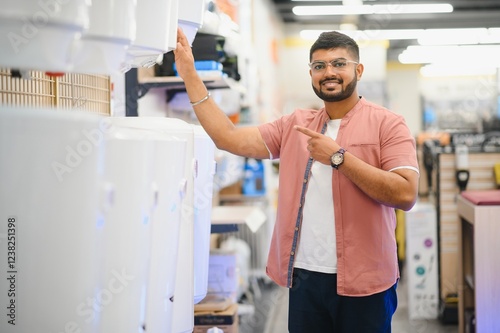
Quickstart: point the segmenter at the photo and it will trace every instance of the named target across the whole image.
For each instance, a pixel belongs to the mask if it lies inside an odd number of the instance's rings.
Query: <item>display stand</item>
[[[459,332],[500,332],[500,318],[497,313],[500,308],[500,261],[498,257],[500,250],[500,243],[497,238],[500,233],[500,190],[490,190],[492,191],[467,191],[458,197],[457,204],[457,210],[461,219],[459,255]],[[477,192],[490,202],[470,201],[475,197],[473,192]]]

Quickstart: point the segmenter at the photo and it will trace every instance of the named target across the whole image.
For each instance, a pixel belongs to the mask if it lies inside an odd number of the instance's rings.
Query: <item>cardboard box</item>
[[[225,333],[238,333],[238,326],[239,328],[238,318],[237,303],[232,303],[228,308],[222,311],[212,311],[194,312],[194,328],[193,333],[205,333],[211,328],[216,327],[220,329]]]
[[[236,263],[236,254],[233,252],[229,252],[222,250],[215,250],[210,253],[209,262],[207,296],[212,295],[229,298],[236,303],[238,284],[238,275]]]

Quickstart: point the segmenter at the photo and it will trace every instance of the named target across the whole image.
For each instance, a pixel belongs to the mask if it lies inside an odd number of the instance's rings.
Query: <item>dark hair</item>
[[[345,48],[354,58],[354,60],[359,62],[359,48],[357,43],[350,37],[346,35],[336,31],[322,32],[319,37],[311,47],[310,50],[310,56],[309,61],[311,61],[313,53],[318,50],[323,49],[329,50],[330,49],[341,48]]]

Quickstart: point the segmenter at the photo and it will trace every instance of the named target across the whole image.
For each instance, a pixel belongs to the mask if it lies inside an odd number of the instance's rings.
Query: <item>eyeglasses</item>
[[[344,71],[349,63],[358,64],[360,63],[354,61],[343,59],[335,59],[328,62],[322,61],[315,61],[311,63],[308,64],[310,68],[313,73],[321,73],[325,71],[327,68],[330,64],[335,72],[340,72]]]

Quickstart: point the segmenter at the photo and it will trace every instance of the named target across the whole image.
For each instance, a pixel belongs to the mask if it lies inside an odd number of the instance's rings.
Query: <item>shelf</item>
[[[267,199],[266,195],[252,196],[245,195],[241,194],[222,194],[220,195],[219,196],[219,201],[222,202],[265,202],[268,200]]]
[[[185,90],[184,82],[179,76],[155,76],[154,68],[139,68],[137,79],[139,85],[155,87],[167,87],[173,89],[180,89]],[[200,76],[208,89],[216,89],[229,88],[244,92],[244,90],[239,83],[222,72],[218,73],[210,74],[204,74]]]
[[[146,95],[151,88],[167,88],[168,97],[167,102],[178,92],[182,92],[186,91],[182,78],[175,76],[155,76],[154,67],[149,68],[133,68],[126,73],[126,93],[127,97],[126,116],[138,116],[138,112],[137,107],[138,103],[138,99]],[[201,77],[207,89],[211,90],[228,88],[239,92],[245,94],[246,90],[242,85],[232,78],[228,77],[227,74],[221,72],[220,74],[208,75],[202,75]]]
[[[266,220],[266,216],[264,212],[259,207],[251,206],[215,206],[212,210],[211,221],[212,219],[212,227],[220,225],[233,225],[246,224],[252,232],[256,232]]]
[[[138,83],[141,89],[142,93],[139,98],[145,95],[150,88],[167,88],[170,90],[181,91],[185,91],[184,81],[180,77],[174,76],[165,76],[163,77],[149,77],[139,81]],[[203,76],[201,77],[207,89],[222,89],[226,88],[235,89],[239,90],[241,92],[242,90],[239,85],[235,80],[228,77],[224,74],[217,75]]]
[[[238,224],[212,224],[211,227],[211,232],[212,234],[217,233],[222,233],[237,232],[239,229]]]

